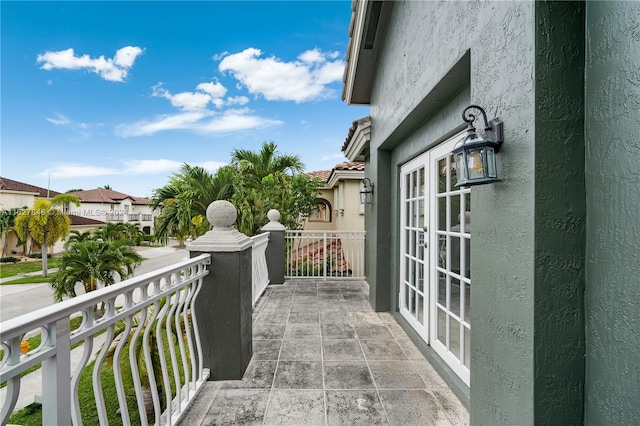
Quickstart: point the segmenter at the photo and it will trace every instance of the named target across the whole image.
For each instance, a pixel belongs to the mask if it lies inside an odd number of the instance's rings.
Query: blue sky
[[[90,189],[105,185],[135,196],[150,196],[152,189],[162,186],[182,162],[214,169],[228,162],[233,148],[258,150],[264,141],[274,140],[282,153],[300,155],[308,171],[328,169],[345,159],[340,150],[352,121],[369,114],[366,107],[348,106],[340,99],[350,16],[350,1],[312,1],[80,2],[1,2],[1,176],[46,188],[50,176],[50,188],[61,192],[74,188]]]

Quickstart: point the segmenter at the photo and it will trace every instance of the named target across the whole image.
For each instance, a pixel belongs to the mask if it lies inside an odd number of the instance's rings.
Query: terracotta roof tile
[[[9,179],[0,176],[0,190],[18,191],[25,192],[37,193],[39,197],[46,198],[48,193],[50,198],[61,194],[59,192],[40,187]]]
[[[93,219],[80,216],[73,214],[75,215],[69,215],[70,220],[71,222],[71,226],[88,225],[102,225],[106,224],[105,222]]]
[[[345,162],[337,164],[334,168],[334,170],[347,170],[364,171],[365,169],[365,163],[363,162]]]
[[[325,183],[327,182],[332,172],[332,170],[322,170],[320,171],[314,171],[306,173],[305,172],[306,175],[311,177],[312,178],[318,177],[322,179]]]
[[[337,170],[358,171],[365,171],[365,162],[343,162],[335,165],[332,170],[328,170],[312,171],[305,174],[312,178],[316,177],[320,177],[326,184],[331,177],[332,173]]]
[[[91,190],[79,191],[71,193],[73,195],[79,198],[82,202],[89,203],[100,203],[119,204],[122,199],[129,198],[133,200],[133,204],[145,205],[149,204],[149,200],[146,198],[132,196],[127,194],[112,190],[101,188],[97,188]]]
[[[353,121],[352,125],[348,132],[348,134],[342,146],[341,151],[344,152],[347,148],[358,126],[367,122],[371,121],[371,117],[367,116],[357,120]]]

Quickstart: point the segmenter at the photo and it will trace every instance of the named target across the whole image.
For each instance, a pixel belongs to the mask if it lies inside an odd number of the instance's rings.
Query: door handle
[[[427,237],[428,233],[428,226],[424,226],[423,229],[424,232],[423,237],[423,244],[424,248],[428,248],[428,241]]]

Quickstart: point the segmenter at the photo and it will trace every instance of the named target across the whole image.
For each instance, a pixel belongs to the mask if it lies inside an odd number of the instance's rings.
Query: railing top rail
[[[270,236],[269,232],[263,232],[265,233],[257,234],[255,235],[250,238],[255,243],[259,243],[264,242],[269,240],[269,236]]]
[[[202,254],[194,258],[185,260],[151,272],[140,275],[86,294],[81,295],[8,320],[0,322],[0,340],[7,340],[17,335],[27,332],[56,320],[76,313],[82,310],[95,305],[100,302],[134,290],[148,283],[162,278],[184,269],[201,263],[210,264],[210,254]],[[203,276],[209,273],[208,269],[203,269],[198,276]]]
[[[320,231],[312,230],[286,230],[284,234],[366,234],[366,231],[341,230],[318,230]]]

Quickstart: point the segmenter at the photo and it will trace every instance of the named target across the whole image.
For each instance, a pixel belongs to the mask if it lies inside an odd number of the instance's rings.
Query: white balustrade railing
[[[107,402],[118,401],[120,421],[126,425],[131,424],[131,417],[139,416],[141,424],[175,424],[209,375],[209,371],[203,368],[200,336],[194,306],[210,261],[210,254],[203,255],[106,287],[0,323],[0,337],[3,353],[0,365],[0,381],[7,383],[6,397],[2,405],[0,424],[6,425],[20,395],[23,372],[41,362],[42,424],[81,425],[86,412],[81,412],[78,391],[81,378],[93,357],[93,347],[99,339],[105,341],[98,351],[92,371],[93,391],[98,420],[101,425],[108,424]],[[40,330],[41,342],[38,347],[22,354],[21,344],[26,334],[35,330]],[[71,347],[78,344],[82,355],[75,368],[71,361]],[[127,394],[132,387],[135,394],[137,409],[131,411],[127,404]],[[114,386],[103,386],[105,369],[112,369]],[[70,331],[71,318],[82,315],[82,324]],[[103,315],[96,314],[103,305]],[[153,418],[149,419],[146,412],[153,413]],[[114,388],[115,394],[105,393]]]
[[[266,232],[261,234],[256,235],[251,238],[253,244],[252,253],[252,281],[253,285],[252,300],[253,307],[259,298],[265,290],[269,283],[269,279],[266,258],[266,250],[269,240],[270,233]]]
[[[355,279],[365,279],[364,256],[365,231],[319,231],[287,230],[285,234],[286,246],[286,267],[285,276],[289,278]]]

